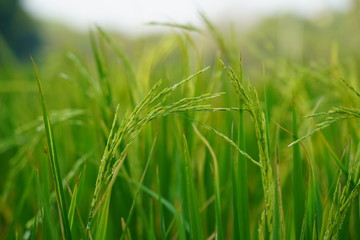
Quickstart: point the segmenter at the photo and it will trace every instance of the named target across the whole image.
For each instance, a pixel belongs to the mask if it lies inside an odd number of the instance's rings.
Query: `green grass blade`
[[[201,29],[197,28],[197,27],[190,24],[182,24],[166,22],[158,22],[153,21],[146,23],[151,26],[163,26],[173,28],[184,30],[196,32],[201,33]]]
[[[162,205],[165,208],[174,215],[174,217],[178,218],[178,220],[180,219],[182,223],[182,225],[187,232],[190,232],[190,226],[188,222],[182,219],[174,205],[163,197],[159,196],[161,195],[157,193],[145,186],[140,184],[140,183],[128,178],[127,176],[120,175],[120,176],[125,178],[126,181],[135,186],[140,188],[143,192],[147,194],[153,198],[159,200]]]
[[[353,173],[357,172],[359,169],[359,156],[356,156],[356,158],[353,162],[349,163],[349,168],[350,170],[348,175],[345,184],[342,184],[341,178],[341,174],[338,179],[336,188],[332,204],[327,223],[324,239],[343,239],[340,234],[344,224],[346,220],[347,212],[350,208],[352,203],[359,193],[360,182],[360,178]]]
[[[354,88],[351,84],[344,79],[345,78],[340,77],[341,81],[354,93],[357,97],[360,97],[360,92]]]
[[[156,237],[154,229],[155,229],[154,218],[153,202],[150,203],[149,213],[150,211],[149,216],[150,221],[149,226],[147,233],[147,236],[149,240],[156,240]]]
[[[223,53],[227,59],[231,61],[231,56],[229,51],[227,45],[224,40],[223,34],[218,31],[218,29],[217,29],[206,15],[205,13],[201,12],[199,12],[201,18],[205,24],[208,30],[216,42],[220,49]]]
[[[217,239],[224,239],[222,215],[221,206],[220,187],[220,183],[219,172],[218,161],[215,152],[208,141],[207,140],[196,127],[196,125],[194,124],[192,125],[196,133],[199,137],[200,139],[208,149],[212,158],[213,162],[213,172],[214,184],[215,204],[216,228],[216,233]]]
[[[275,194],[274,201],[274,219],[273,234],[272,239],[277,240],[277,239],[281,239],[281,225],[280,211],[281,207],[280,202],[280,195],[281,197],[280,190],[281,192],[279,184],[274,184],[274,196]],[[277,161],[274,173],[274,178],[278,180],[279,179],[278,162],[278,153],[276,153],[276,159]]]
[[[321,181],[318,180],[318,170],[317,172],[311,164],[311,175],[312,179],[311,184],[309,187],[308,193],[308,202],[312,201],[309,205],[308,203],[306,204],[311,206],[309,208],[308,205],[306,211],[307,209],[306,215],[307,219],[306,221],[309,225],[309,223],[313,223],[314,224],[316,228],[316,233],[319,240],[324,234],[326,226],[326,222],[325,219],[327,219],[329,215],[328,213],[330,208],[326,205],[322,203],[322,201],[320,191]],[[311,231],[309,230],[307,234],[311,237]],[[312,215],[308,214],[309,211]]]
[[[97,227],[97,231],[95,237],[96,240],[103,240],[107,239],[106,237],[107,231],[108,219],[109,213],[109,209],[111,196],[111,192],[107,192],[105,198],[103,206],[102,204],[102,209],[99,221],[99,225]]]
[[[96,64],[98,73],[100,80],[100,82],[104,96],[106,105],[110,107],[111,101],[111,90],[110,86],[108,73],[108,69],[103,56],[102,51],[100,51],[99,47],[96,40],[95,35],[91,33],[90,35],[91,45],[95,60],[96,60]]]
[[[162,198],[161,194],[159,194],[158,201],[159,205],[160,219],[161,237],[162,239],[166,239],[166,225],[164,212],[163,207],[161,202]],[[158,166],[157,165],[156,172],[156,181],[159,193],[161,193],[161,188],[159,174]]]
[[[126,231],[124,234],[125,235],[124,239],[127,240],[132,240],[132,238],[129,228],[127,227],[125,222],[123,218],[121,218],[121,222],[123,231],[127,230]]]
[[[73,225],[76,206],[76,204],[78,193],[78,184],[79,182],[77,181],[74,187],[72,194],[72,196],[68,213],[68,216],[70,228],[72,231]]]
[[[34,171],[32,171],[31,175],[28,182],[28,185],[25,187],[23,195],[22,195],[17,207],[14,218],[14,220],[11,224],[8,236],[5,238],[9,240],[14,239],[15,239],[17,229],[16,228],[15,223],[16,225],[16,220],[20,219],[21,215],[22,210],[23,211],[26,201],[29,197],[33,190],[34,182],[36,180],[35,177],[36,172]],[[39,185],[38,181],[34,184],[38,184],[39,187]]]
[[[103,52],[100,48],[99,44],[94,34],[90,32],[90,38],[91,46],[95,61],[99,78],[99,84],[101,92],[98,101],[100,108],[101,115],[101,119],[99,119],[105,123],[104,134],[105,138],[107,134],[106,128],[110,123],[110,115],[112,104],[112,96],[110,84],[109,79],[108,69]]]
[[[41,227],[42,236],[53,239],[60,234],[57,228],[53,218],[51,214],[51,207],[49,199],[50,198],[47,189],[49,190],[48,171],[44,171],[44,175],[41,179],[39,169],[45,168],[49,166],[46,164],[43,165],[40,163],[39,167],[36,168],[36,186],[38,201],[39,209],[35,216],[29,221],[36,225],[32,229],[37,229],[36,223],[41,220],[42,224],[38,226]]]
[[[194,121],[194,123],[198,124],[201,126],[214,133],[230,144],[233,147],[242,155],[253,163],[257,166],[261,168],[263,166],[259,162],[255,160],[245,152],[240,149],[237,144],[228,137],[222,133],[208,125],[200,122]]]
[[[126,78],[127,82],[132,88],[136,88],[138,87],[136,75],[130,60],[129,59],[123,51],[118,47],[117,47],[115,43],[109,35],[101,27],[97,26],[97,29],[100,34],[100,35],[110,46],[118,57],[123,61],[125,70],[127,76]],[[130,99],[133,106],[135,106],[136,100],[133,92],[131,90],[130,93]]]
[[[134,211],[136,202],[140,193],[141,188],[150,163],[150,161],[152,157],[157,138],[155,137],[145,166],[140,182],[135,193],[134,199],[133,199],[131,207],[125,224],[125,229],[120,239],[124,239],[126,231],[127,228],[130,223],[130,221],[132,217],[133,211]]]
[[[69,222],[68,222],[66,206],[65,197],[62,186],[62,180],[60,172],[60,169],[57,157],[56,148],[51,122],[47,111],[45,99],[42,88],[37,68],[35,62],[33,58],[31,58],[33,65],[39,91],[41,104],[43,113],[43,117],[45,128],[50,158],[50,164],[53,177],[53,183],[55,187],[56,191],[57,201],[58,207],[60,211],[60,216],[61,222],[63,229],[63,237],[68,240],[72,239],[71,235]]]
[[[300,237],[305,210],[304,211],[305,203],[304,180],[303,176],[302,163],[299,144],[293,145],[293,206],[295,226],[295,236],[298,240]],[[293,121],[293,141],[297,141],[297,134],[298,130],[297,117],[295,106],[294,105],[292,109]]]
[[[239,206],[239,194],[240,196],[238,189],[239,182],[238,171],[238,164],[237,159],[234,159],[234,161],[231,161],[231,167],[232,171],[231,175],[232,189],[232,203],[234,215],[234,220],[233,225],[234,223],[233,235],[233,239],[240,239],[240,229],[241,227],[239,223],[240,213]],[[235,138],[234,137],[234,123],[232,123],[231,132],[231,139]],[[232,155],[232,150],[230,147],[230,152]]]
[[[188,211],[190,220],[191,232],[192,239],[204,239],[205,235],[204,237],[203,227],[201,222],[201,218],[199,204],[197,199],[196,186],[195,188],[194,178],[190,161],[190,155],[187,142],[185,135],[183,135],[183,146],[185,166],[185,172],[186,190],[188,205]]]
[[[34,223],[29,227],[32,229],[28,229],[28,231],[30,234],[31,235],[27,238],[31,240],[34,239],[36,239],[36,231],[38,224],[38,220],[37,216],[34,220]]]

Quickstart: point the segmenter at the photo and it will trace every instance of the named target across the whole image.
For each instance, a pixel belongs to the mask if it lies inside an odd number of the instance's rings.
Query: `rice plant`
[[[262,40],[247,41],[233,29],[227,30],[220,28],[201,12],[204,28],[187,24],[151,22],[148,27],[167,27],[171,33],[130,40],[97,27],[87,36],[76,36],[71,43],[45,52],[26,63],[18,62],[4,42],[0,41],[0,100],[0,172],[4,179],[0,183],[0,239],[355,239],[360,239],[359,190],[359,120],[360,116],[358,82],[358,55],[341,41],[329,47],[314,48],[314,38],[304,40],[303,58],[285,56],[282,42],[264,30],[253,33],[257,36],[265,33]],[[304,31],[315,34],[311,27],[304,25]]]

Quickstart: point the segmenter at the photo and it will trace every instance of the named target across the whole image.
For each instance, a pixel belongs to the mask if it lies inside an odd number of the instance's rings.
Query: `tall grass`
[[[56,146],[53,133],[52,126],[46,107],[46,103],[39,76],[34,60],[31,57],[31,60],[34,66],[34,70],[39,91],[42,109],[43,115],[43,122],[44,122],[47,141],[47,145],[49,153],[50,159],[50,163],[53,180],[52,181],[55,186],[57,203],[61,221],[60,220],[63,238],[68,239],[72,239],[67,213],[67,210],[64,193],[62,185],[62,176],[61,178],[59,163],[57,157]]]
[[[357,226],[360,222],[359,207],[359,111],[358,71],[350,64],[342,63],[334,53],[327,64],[320,61],[312,64],[293,59],[288,62],[284,56],[269,58],[266,54],[255,57],[238,51],[236,34],[228,35],[201,13],[205,28],[171,23],[150,23],[154,27],[161,25],[171,28],[173,34],[133,41],[127,48],[121,46],[123,39],[112,35],[97,27],[90,35],[90,40],[84,48],[64,54],[64,48],[45,56],[56,61],[53,66],[49,61],[34,63],[34,70],[13,60],[0,69],[1,85],[0,106],[5,112],[0,117],[0,169],[3,179],[0,184],[0,239],[263,239],[358,239],[360,234]],[[264,64],[262,68],[254,61],[259,56]],[[6,59],[5,51],[0,51],[1,59]],[[39,94],[41,102],[36,101]],[[29,85],[39,86],[32,89]]]
[[[256,90],[251,88],[250,84],[247,91],[246,91],[241,82],[236,76],[233,70],[224,66],[225,69],[230,78],[233,85],[237,93],[240,97],[240,99],[244,104],[245,108],[249,113],[254,124],[256,135],[259,154],[259,159],[261,166],[261,170],[262,184],[264,193],[265,203],[265,208],[263,214],[262,212],[261,221],[260,238],[265,238],[272,237],[273,228],[274,200],[274,181],[268,146],[268,142],[266,126],[265,114],[260,105]]]

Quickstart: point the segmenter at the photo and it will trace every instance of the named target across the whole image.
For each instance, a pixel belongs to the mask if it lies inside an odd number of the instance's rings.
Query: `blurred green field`
[[[202,14],[203,26],[198,27],[155,23],[169,27],[169,33],[133,39],[109,33],[96,27],[86,36],[63,29],[55,31],[53,25],[44,25],[44,47],[33,61],[19,62],[0,38],[0,175],[0,239],[360,239],[359,159],[360,77],[360,36],[357,11],[325,15],[311,21],[288,15],[270,19],[241,35],[236,28],[225,29],[215,25]]]

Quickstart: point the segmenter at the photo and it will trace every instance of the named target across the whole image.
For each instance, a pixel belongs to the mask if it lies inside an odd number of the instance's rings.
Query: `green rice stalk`
[[[308,158],[309,174],[309,182],[308,186],[306,203],[305,210],[305,214],[303,224],[302,226],[300,239],[316,239],[320,238],[322,225],[323,211],[320,193],[320,184],[318,180],[319,173],[317,172],[315,167],[315,163],[307,154]]]
[[[338,181],[334,195],[333,203],[330,211],[324,236],[324,239],[339,239],[339,233],[351,204],[358,194],[360,186],[360,178],[354,179],[354,174],[359,168],[359,158],[357,158],[350,167],[350,171],[345,185],[341,190],[341,175],[339,176]],[[357,184],[352,185],[353,181]]]
[[[360,92],[354,88],[351,84],[347,82],[344,78],[340,77],[341,81],[353,92],[356,96],[360,97]]]
[[[281,208],[280,199],[281,195],[280,192],[281,192],[279,176],[279,171],[278,154],[278,150],[276,150],[276,164],[275,169],[276,169],[274,173],[275,173],[275,179],[277,179],[277,183],[275,184],[274,185],[275,198],[274,201],[274,220],[273,235],[273,239],[282,239],[281,224],[281,219],[280,215]]]
[[[306,138],[323,129],[328,127],[334,123],[343,120],[355,118],[360,118],[360,110],[358,109],[342,107],[336,107],[327,112],[323,112],[306,116],[307,117],[311,117],[326,116],[326,117],[325,121],[318,123],[315,128],[311,132],[300,138],[294,141],[288,145],[289,147],[300,142],[301,141]]]
[[[231,68],[227,68],[224,63],[220,60],[234,87],[245,107],[250,114],[250,116],[254,123],[257,140],[257,143],[259,151],[259,156],[261,167],[262,184],[263,186],[265,201],[265,211],[261,218],[266,222],[265,227],[267,230],[264,236],[268,236],[267,232],[271,236],[273,229],[274,199],[274,181],[272,169],[269,154],[268,144],[267,137],[266,122],[265,115],[260,105],[257,94],[256,90],[249,87],[248,91],[245,90],[242,84],[239,79]],[[249,95],[250,92],[253,96]],[[261,228],[262,230],[266,229]]]
[[[102,159],[101,160],[92,201],[91,202],[90,211],[87,225],[87,229],[90,230],[92,221],[101,196],[107,188],[111,178],[114,176],[114,171],[121,162],[130,146],[144,127],[152,120],[171,114],[188,111],[218,111],[218,109],[212,108],[211,105],[203,105],[201,102],[215,98],[222,95],[221,93],[209,94],[204,94],[200,96],[182,99],[172,104],[167,105],[163,105],[167,99],[171,96],[178,87],[184,84],[203,72],[209,68],[205,68],[176,84],[171,87],[166,88],[161,91],[158,91],[161,82],[156,83],[153,87],[140,103],[137,105],[131,113],[124,117],[119,126],[116,125],[117,108],[115,116]],[[118,150],[119,146],[123,146],[118,154]]]
[[[237,194],[236,199],[237,208],[236,217],[238,222],[239,234],[239,239],[248,240],[250,239],[250,213],[248,183],[248,169],[247,162],[242,154],[238,154],[237,169],[237,185],[238,185],[236,193]],[[245,152],[246,150],[246,139],[244,119],[244,104],[239,97],[239,113],[238,136],[238,145],[241,150]],[[242,61],[240,60],[239,72],[238,74],[240,83],[243,83],[243,72]]]
[[[308,117],[312,117],[325,116],[326,118],[325,120],[317,124],[313,130],[309,133],[298,139],[294,141],[288,145],[289,147],[300,142],[301,141],[317,132],[328,127],[334,123],[344,120],[355,118],[360,118],[360,109],[341,107],[335,107],[327,112],[323,112],[306,116]],[[337,157],[333,157],[336,163],[345,175],[348,175],[348,171],[347,169],[340,161]]]

